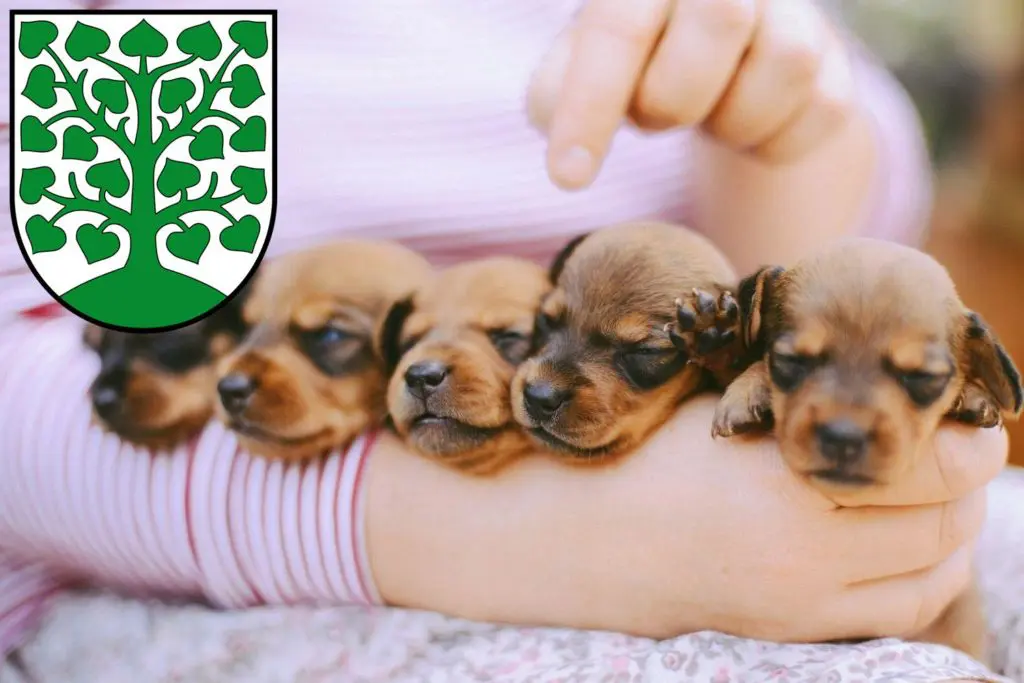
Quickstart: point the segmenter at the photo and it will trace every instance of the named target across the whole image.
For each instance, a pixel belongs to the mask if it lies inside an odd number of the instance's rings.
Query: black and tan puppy
[[[162,333],[136,334],[109,330],[88,324],[84,334],[85,343],[100,357],[100,371],[89,389],[95,418],[105,427],[130,442],[155,449],[172,447],[196,434],[212,418],[217,397],[215,363],[238,343],[245,331],[240,311],[244,294],[240,294],[205,319],[180,329]]]
[[[788,464],[824,491],[841,486],[847,494],[863,487],[894,482],[910,469],[923,444],[931,439],[943,418],[986,428],[1019,416],[1022,406],[1021,378],[1012,360],[979,316],[964,307],[945,268],[929,256],[913,249],[871,239],[846,240],[789,268],[765,268],[741,283],[740,292],[744,334],[755,361],[729,386],[718,407],[712,433],[722,436],[774,429]],[[984,626],[975,592],[966,593],[922,639],[945,643],[979,657],[984,655]]]
[[[537,323],[537,353],[519,368],[511,388],[515,419],[541,444],[581,463],[617,455],[635,448],[670,416],[681,400],[702,388],[709,379],[723,383],[732,377],[732,350],[738,346],[738,306],[730,291],[736,275],[724,256],[706,239],[680,226],[653,222],[611,226],[572,241],[554,262],[549,276],[555,287],[542,303]]]
[[[426,281],[432,271],[426,261],[410,250],[393,243],[350,241],[335,243],[289,254],[264,264],[243,309],[243,318],[252,328],[239,347],[219,364],[218,413],[249,451],[267,457],[294,460],[310,459],[348,442],[361,431],[381,421],[385,413],[385,369],[373,346],[377,328],[392,302],[408,295]]]
[[[381,328],[381,352],[394,370],[388,388],[388,411],[396,431],[418,452],[470,474],[492,474],[530,450],[532,443],[513,419],[510,403],[510,386],[516,368],[530,353],[533,327],[540,299],[551,289],[544,269],[532,263],[512,258],[496,257],[456,266],[444,271],[408,299],[395,304]]]

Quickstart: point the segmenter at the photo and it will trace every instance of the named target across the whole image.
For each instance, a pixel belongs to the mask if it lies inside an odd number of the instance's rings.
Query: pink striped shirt
[[[221,8],[287,7],[279,12],[279,178],[273,254],[341,236],[397,239],[442,264],[496,252],[546,260],[570,235],[618,220],[654,218],[681,221],[707,231],[694,214],[692,131],[649,136],[623,129],[597,183],[583,193],[557,191],[545,175],[543,139],[526,124],[523,101],[530,73],[580,0],[375,0],[371,2],[220,0]],[[300,602],[377,602],[362,543],[360,476],[374,439],[370,434],[321,463],[302,468],[268,463],[242,454],[221,427],[211,425],[195,443],[174,453],[151,457],[91,427],[85,389],[97,363],[79,344],[80,324],[58,308],[56,317],[24,314],[51,301],[26,268],[9,225],[0,232],[0,650],[14,646],[38,616],[45,597],[72,581],[96,582],[133,592],[204,599],[223,607]],[[917,238],[930,206],[928,162],[915,111],[899,86],[864,53],[858,53],[857,76],[876,126],[881,163],[861,232],[909,241]],[[118,9],[195,8],[195,1],[80,2],[42,2],[48,9],[103,5]],[[0,163],[0,217],[8,221],[9,167]],[[32,7],[33,3],[5,1],[3,9]],[[8,154],[7,126],[2,125],[0,144]],[[9,83],[1,82],[0,97],[8,98]]]

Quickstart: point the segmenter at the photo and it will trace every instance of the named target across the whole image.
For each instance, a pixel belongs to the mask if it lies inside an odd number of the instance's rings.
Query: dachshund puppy
[[[196,434],[213,416],[216,399],[215,363],[239,342],[245,331],[240,310],[245,293],[241,293],[209,316],[195,323],[172,331],[148,334],[128,333],[87,325],[84,334],[85,343],[100,357],[100,371],[89,389],[94,416],[104,427],[128,441],[153,449],[170,448]]]
[[[727,388],[714,418],[713,435],[726,436],[773,428],[789,466],[826,492],[841,486],[847,493],[856,488],[893,482],[910,469],[922,445],[931,438],[943,418],[985,428],[1019,416],[1023,404],[1021,378],[1012,360],[979,316],[964,307],[947,272],[936,260],[912,248],[869,239],[846,240],[787,269],[767,267],[740,283],[744,341],[756,360]],[[942,642],[981,658],[984,650],[984,628],[977,594],[972,590],[959,599],[921,640]]]
[[[529,354],[534,321],[541,298],[551,289],[544,269],[532,263],[512,258],[497,257],[455,266],[443,272],[409,298],[395,304],[381,327],[380,352],[393,370],[387,397],[389,416],[397,433],[418,452],[468,473],[481,475],[494,473],[531,449],[531,441],[513,420],[509,394],[515,369]]]
[[[549,276],[555,288],[543,300],[536,325],[538,352],[520,367],[511,386],[514,417],[541,444],[563,455],[569,462],[587,462],[619,455],[638,446],[671,415],[681,400],[705,386],[707,379],[725,383],[733,376],[733,350],[740,348],[738,305],[732,294],[735,274],[727,260],[708,240],[680,226],[650,222],[614,226],[574,239],[554,261]]]
[[[394,243],[350,241],[336,243],[286,255],[264,265],[243,308],[243,318],[252,328],[239,347],[219,364],[218,413],[248,451],[267,457],[291,460],[309,459],[347,443],[360,432],[384,419],[385,370],[373,347],[378,325],[392,302],[406,296],[422,284],[432,272],[428,263],[418,255]]]

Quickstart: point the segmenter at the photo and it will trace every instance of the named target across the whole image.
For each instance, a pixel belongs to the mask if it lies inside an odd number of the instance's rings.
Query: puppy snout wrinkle
[[[238,414],[245,409],[256,389],[256,382],[249,376],[243,373],[233,372],[220,379],[217,385],[217,390],[223,405],[227,411],[233,414]]]
[[[535,420],[542,421],[550,419],[569,398],[571,392],[556,388],[552,383],[544,381],[535,381],[526,385],[523,391],[525,406],[529,415]]]
[[[413,395],[419,398],[424,399],[438,389],[444,382],[448,375],[449,369],[445,364],[438,361],[421,361],[410,366],[404,375],[406,384]]]
[[[859,460],[866,452],[871,436],[867,431],[849,419],[838,419],[819,424],[815,428],[815,434],[820,452],[823,457],[841,466],[851,464]]]

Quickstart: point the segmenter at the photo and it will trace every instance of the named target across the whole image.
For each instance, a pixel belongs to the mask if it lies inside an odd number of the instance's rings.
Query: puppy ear
[[[765,325],[770,313],[777,304],[775,300],[775,285],[785,269],[778,266],[765,266],[750,276],[742,280],[739,286],[739,304],[743,321],[743,332],[745,344],[749,349],[764,341]]]
[[[90,349],[99,352],[104,334],[103,328],[91,323],[87,323],[83,331],[82,339],[84,344]]]
[[[553,261],[550,267],[548,276],[551,283],[556,284],[568,259],[579,245],[592,233],[588,232],[577,236],[568,242],[556,256]]]
[[[967,323],[965,345],[969,366],[968,379],[980,384],[996,402],[1003,413],[1016,417],[1020,415],[1024,401],[1024,391],[1019,371],[1005,349],[981,317],[970,310],[966,315]]]
[[[410,296],[393,303],[387,312],[377,330],[375,347],[379,356],[383,362],[388,376],[392,373],[397,366],[401,358],[400,339],[402,330],[405,322],[413,310],[413,304],[412,297]]]

